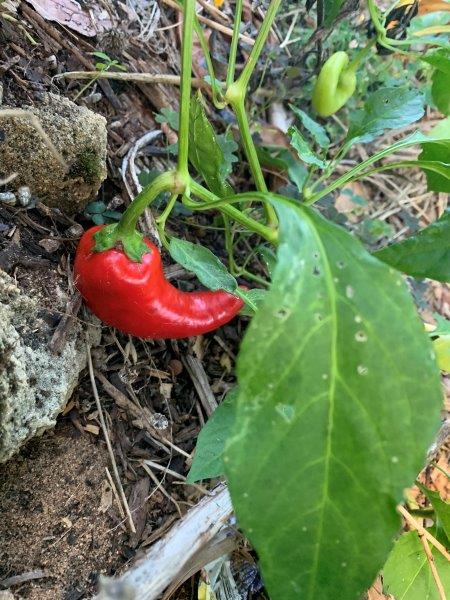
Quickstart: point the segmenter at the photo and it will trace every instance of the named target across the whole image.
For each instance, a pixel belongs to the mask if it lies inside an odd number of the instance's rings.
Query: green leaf
[[[396,543],[384,567],[383,572],[384,589],[385,593],[392,594],[396,600],[441,600],[422,544],[416,531],[402,534]],[[450,590],[450,564],[437,550],[431,549],[439,575],[445,590]]]
[[[88,54],[92,54],[91,55],[104,60],[110,64],[112,59],[106,53],[99,51],[95,51]]]
[[[210,417],[198,436],[197,444],[192,465],[187,478],[187,483],[193,483],[202,479],[218,477],[224,474],[223,456],[226,443],[234,424],[237,394],[238,388],[236,387],[229,391],[225,398]]]
[[[427,186],[429,191],[446,192],[450,192],[450,140],[444,140],[430,143],[422,144],[422,151],[418,159],[418,166],[421,166],[420,162],[425,162],[442,161],[441,166],[443,163],[443,172],[441,173],[427,169],[424,169],[427,177]]]
[[[291,144],[297,152],[300,160],[308,164],[317,166],[322,169],[326,168],[326,163],[317,156],[311,149],[308,143],[299,130],[294,126],[290,127],[288,132],[290,136],[291,140]]]
[[[436,329],[430,335],[450,335],[450,321],[438,313],[433,313],[433,316],[436,322]]]
[[[324,24],[326,27],[330,26],[339,14],[346,0],[324,0]]]
[[[351,119],[350,126],[347,136],[347,144],[350,140],[352,144],[371,141],[382,134],[387,129],[394,129],[402,127],[418,120],[424,115],[423,98],[421,94],[415,90],[411,90],[406,87],[398,87],[396,88],[383,88],[371,93],[369,98],[366,102],[363,110],[357,111]]]
[[[159,123],[168,123],[173,130],[178,131],[179,129],[179,113],[168,108],[162,108],[159,114],[155,114],[155,121]]]
[[[258,247],[258,252],[261,256],[264,263],[265,264],[270,276],[272,276],[276,265],[276,255],[272,248],[268,246],[262,245]]]
[[[206,116],[203,106],[200,91],[199,93],[191,98],[190,115],[189,142],[189,159],[196,170],[204,179],[211,191],[220,197],[224,197],[233,193],[231,186],[226,182],[226,178],[229,174],[231,165],[229,161],[226,161],[221,146],[218,141],[215,131]]]
[[[85,208],[85,213],[90,215],[93,214],[99,214],[103,213],[106,209],[106,206],[104,202],[100,201],[93,201],[95,202],[90,202]]]
[[[329,147],[330,141],[324,127],[315,121],[310,117],[302,110],[292,105],[289,105],[291,109],[296,115],[300,120],[305,129],[310,133],[313,138],[320,147],[325,149]]]
[[[256,288],[252,288],[254,289],[244,291],[240,289],[240,293],[239,294],[242,299],[246,301],[246,305],[241,309],[240,314],[244,316],[253,316],[257,312],[264,301],[267,295],[267,290]]]
[[[444,72],[450,75],[450,51],[443,49],[438,49],[440,50],[435,50],[422,57],[422,60],[433,66],[436,69]]]
[[[448,73],[437,70],[436,69],[432,77],[432,82],[431,93],[434,102],[439,111],[446,115],[450,115],[450,77]]]
[[[440,369],[445,372],[450,373],[450,335],[445,335],[437,338],[433,340],[433,346],[436,356],[437,363]]]
[[[417,483],[419,488],[426,496],[432,505],[434,509],[437,519],[436,525],[442,528],[447,538],[447,541],[450,541],[450,504],[442,499],[438,491],[432,490],[418,482]]]
[[[447,209],[439,219],[418,233],[401,242],[386,247],[373,254],[380,260],[405,273],[414,277],[422,278],[426,277],[440,281],[450,281],[450,209]]]
[[[233,163],[239,161],[235,153],[239,147],[232,135],[230,131],[226,132],[226,133],[217,135],[217,141],[222,151],[224,159],[222,173],[225,178],[232,173],[232,167]]]
[[[234,294],[237,288],[237,281],[227,270],[223,264],[208,248],[183,240],[171,238],[169,250],[172,257],[175,261],[191,272],[195,273],[201,283],[206,287],[214,291],[219,290],[224,290]]]
[[[356,599],[371,584],[383,562],[400,523],[394,511],[405,487],[412,482],[422,465],[425,453],[438,427],[442,396],[439,374],[428,340],[407,288],[398,273],[372,257],[352,234],[328,221],[310,208],[294,204],[277,206],[280,223],[280,247],[272,285],[264,303],[248,327],[237,361],[239,392],[235,425],[225,457],[226,472],[238,521],[260,557],[263,577],[272,600]]]

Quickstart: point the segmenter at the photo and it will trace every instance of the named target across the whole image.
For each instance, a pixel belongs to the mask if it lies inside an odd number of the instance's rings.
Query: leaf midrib
[[[327,429],[327,440],[325,456],[324,479],[320,509],[320,517],[311,573],[311,581],[308,597],[314,600],[314,592],[317,575],[322,536],[323,536],[325,506],[327,501],[329,488],[329,479],[330,463],[332,455],[332,435],[334,415],[336,382],[338,373],[337,364],[337,300],[336,289],[333,283],[333,278],[327,253],[318,232],[315,224],[311,219],[306,211],[303,211],[305,218],[309,221],[311,230],[320,248],[323,259],[325,281],[329,292],[332,326],[332,338],[330,364],[331,362],[329,401]]]

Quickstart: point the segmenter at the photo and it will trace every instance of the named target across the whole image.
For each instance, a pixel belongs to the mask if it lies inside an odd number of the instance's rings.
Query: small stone
[[[74,238],[79,238],[83,235],[84,231],[84,229],[81,225],[77,224],[74,224],[66,230],[65,234],[66,233],[67,237]]]
[[[154,413],[150,418],[151,425],[156,429],[159,430],[164,430],[168,428],[169,424],[169,422],[167,418],[163,414],[159,413]]]
[[[0,202],[13,206],[16,204],[16,197],[14,193],[10,192],[4,192],[0,193]]]
[[[18,188],[17,192],[17,196],[19,204],[23,207],[26,207],[30,205],[31,201],[31,192],[29,187],[27,186],[22,186]]]
[[[61,244],[60,240],[57,240],[53,238],[46,238],[44,239],[43,239],[38,242],[40,246],[46,250],[46,252],[51,253],[59,249],[59,248]]]

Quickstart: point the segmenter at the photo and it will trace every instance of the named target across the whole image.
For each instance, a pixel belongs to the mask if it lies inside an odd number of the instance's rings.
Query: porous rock
[[[0,462],[7,460],[29,439],[42,433],[55,425],[57,416],[65,406],[73,391],[81,371],[85,368],[87,359],[86,338],[91,345],[99,344],[100,330],[96,321],[88,325],[78,320],[73,321],[67,331],[65,342],[58,354],[51,350],[49,344],[55,329],[55,321],[48,317],[63,314],[68,298],[56,281],[46,283],[47,288],[51,285],[51,310],[46,308],[38,289],[24,294],[9,275],[0,270]]]
[[[74,214],[82,210],[95,197],[102,182],[106,176],[106,149],[107,135],[105,118],[84,107],[76,105],[68,99],[47,93],[41,106],[22,106],[20,116],[2,116],[1,108],[13,109],[7,106],[0,107],[0,180],[16,172],[18,176],[8,184],[9,188],[15,191],[22,186],[28,186],[35,197],[49,206],[56,207],[68,214]],[[34,115],[60,155],[65,166],[57,158],[29,117],[30,114]]]

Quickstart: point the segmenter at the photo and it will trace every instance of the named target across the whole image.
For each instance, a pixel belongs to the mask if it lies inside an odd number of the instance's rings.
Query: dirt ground
[[[55,432],[46,434],[40,439],[31,441],[15,459],[0,467],[0,487],[1,491],[0,512],[0,580],[20,576],[26,581],[13,587],[18,596],[35,600],[76,600],[92,592],[100,574],[112,574],[124,560],[122,546],[124,537],[119,525],[112,517],[105,502],[109,485],[105,472],[107,457],[104,448],[86,435],[82,435],[71,423],[60,423]],[[26,582],[27,578],[37,577],[31,582]]]

